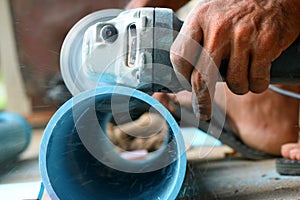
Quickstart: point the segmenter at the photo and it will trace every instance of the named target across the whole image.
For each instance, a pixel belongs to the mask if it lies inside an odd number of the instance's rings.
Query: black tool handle
[[[300,84],[300,35],[295,42],[291,45],[281,54],[279,58],[278,58],[272,63],[271,72],[271,83],[289,83]]]
[[[298,37],[296,41],[295,41],[284,51],[282,53],[276,60],[272,62],[271,70],[270,75],[272,85],[273,84],[300,84],[300,37]],[[226,75],[226,71],[228,66],[228,60],[223,60],[220,66],[220,72],[223,77],[227,76]]]
[[[282,53],[276,60],[272,62],[271,71],[270,73],[271,77],[271,83],[276,84],[276,83],[281,84],[300,84],[300,36],[298,36],[298,38],[284,51]],[[225,77],[228,66],[228,60],[223,60],[220,66],[220,72],[223,77]],[[173,26],[175,30],[179,31],[183,23],[181,20],[179,20],[175,15],[173,21]]]

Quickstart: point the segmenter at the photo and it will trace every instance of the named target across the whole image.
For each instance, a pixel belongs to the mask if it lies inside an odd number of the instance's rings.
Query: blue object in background
[[[8,112],[0,112],[0,163],[2,166],[4,162],[7,162],[16,160],[19,155],[27,148],[30,142],[31,138],[31,128],[30,126],[24,118],[17,114],[12,113]]]

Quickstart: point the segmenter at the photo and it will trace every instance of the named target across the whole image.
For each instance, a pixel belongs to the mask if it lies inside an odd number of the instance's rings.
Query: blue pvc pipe
[[[7,162],[16,160],[20,153],[22,153],[28,146],[30,142],[31,138],[31,130],[30,126],[23,117],[20,116],[16,114],[8,112],[0,112],[0,160],[1,166],[2,164]]]
[[[180,189],[185,176],[186,164],[186,159],[184,142],[180,132],[180,129],[170,113],[157,101],[150,96],[140,91],[125,87],[117,86],[105,86],[97,89],[86,91],[74,97],[65,103],[54,115],[49,122],[45,130],[41,143],[39,163],[42,180],[51,199],[71,199],[75,200],[112,199],[141,199],[150,200],[152,199],[171,200],[175,199]],[[131,161],[123,159],[114,151],[113,146],[106,137],[105,128],[113,112],[120,111],[126,107],[126,101],[130,98],[134,101],[151,105],[157,112],[163,116],[169,126],[169,133],[164,146],[160,149],[150,158],[140,161]]]

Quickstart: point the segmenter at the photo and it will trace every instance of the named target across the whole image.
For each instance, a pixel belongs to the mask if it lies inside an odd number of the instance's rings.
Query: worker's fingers
[[[234,32],[234,38],[235,38],[231,43],[231,49],[229,62],[226,76],[226,80],[227,84],[231,91],[232,91],[237,94],[244,94],[248,92],[249,90],[248,72],[249,62],[249,55],[250,51],[249,42],[249,38],[244,36],[248,36],[251,35],[251,30],[246,26],[248,25],[243,25],[241,26],[236,28]]]
[[[214,17],[219,20],[215,20],[211,21],[208,14],[204,19],[200,19],[200,23],[203,27],[203,35],[205,36],[203,39],[203,48],[201,54],[195,67],[192,74],[191,81],[193,92],[194,93],[193,100],[193,108],[195,113],[200,120],[206,120],[210,119],[212,111],[212,102],[214,97],[215,87],[217,81],[219,77],[219,68],[222,60],[230,54],[230,40],[229,36],[231,31],[230,26],[228,26],[228,20],[223,18],[221,13],[217,13]],[[205,9],[205,5],[200,11],[199,16]]]
[[[212,106],[210,92],[208,87],[206,83],[203,79],[201,73],[196,70],[194,70],[192,74],[192,85],[193,91],[192,102],[192,106],[195,114],[198,119],[202,120],[206,120],[210,119]],[[200,84],[198,83],[203,82]]]
[[[249,89],[253,92],[258,93],[262,92],[267,89],[268,86],[270,81],[270,76],[271,62],[280,55],[281,51],[279,48],[278,40],[279,42],[280,40],[275,32],[274,34],[272,31],[266,32],[268,31],[263,31],[257,39],[256,43],[253,47],[251,54],[251,64],[249,74]],[[278,46],[276,47],[278,48],[274,48],[274,45]]]
[[[197,64],[195,69],[193,71],[192,75],[191,80],[193,91],[193,98],[192,103],[194,111],[198,119],[203,120],[207,120],[211,118],[212,108],[212,101],[214,97],[215,90],[215,86],[218,78],[219,71],[217,66],[220,65],[223,53],[221,52],[218,54],[209,54],[205,51],[203,51]]]
[[[181,83],[183,83],[182,79],[191,82],[193,93],[193,108],[195,113],[200,120],[208,120],[211,116],[211,107],[214,94],[215,86],[219,72],[218,70],[221,60],[227,52],[228,49],[229,39],[222,36],[228,35],[229,28],[226,28],[227,20],[221,20],[221,14],[216,17],[220,20],[210,21],[208,13],[208,7],[204,2],[193,10],[187,18],[179,34],[171,47],[171,59],[173,66],[179,77]],[[205,47],[201,47],[201,42]],[[205,38],[201,37],[205,34]]]
[[[268,60],[259,58],[256,54],[255,56],[252,56],[251,67],[250,66],[249,79],[249,89],[253,92],[258,93],[262,92],[267,89],[270,82],[270,76],[271,62]]]
[[[201,26],[196,18],[191,15],[187,17],[187,18],[180,32],[176,38],[171,48],[170,57],[173,67],[179,79],[185,89],[190,90],[192,89],[189,86],[191,74],[200,54],[202,49],[200,45],[202,38],[202,31]]]
[[[151,96],[157,100],[173,114],[176,112],[176,108],[177,109],[175,104],[178,103],[178,99],[177,99],[175,94],[168,93],[156,92]]]
[[[235,50],[237,49],[232,49],[232,53],[230,57],[229,63],[227,71],[226,81],[229,88],[233,93],[238,94],[244,94],[248,92],[249,90],[248,72],[249,58],[249,50],[239,51]]]

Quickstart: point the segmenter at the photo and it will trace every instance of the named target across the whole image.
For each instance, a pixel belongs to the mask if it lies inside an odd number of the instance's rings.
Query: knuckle
[[[273,42],[273,44],[275,40],[276,42],[278,39],[278,34],[275,34],[272,30],[271,32],[267,32],[265,37],[265,41],[269,43],[269,41]]]
[[[231,27],[230,24],[227,19],[222,17],[222,16],[217,15],[216,17],[217,21],[216,19],[213,23],[212,21],[212,32],[216,33],[214,34],[217,35],[221,35],[227,32],[230,28]]]
[[[258,42],[259,42],[257,47],[262,51],[260,52],[266,52],[264,53],[268,52],[273,51],[275,45],[279,46],[277,44],[279,40],[277,35],[271,32],[269,32],[265,31],[259,38]]]
[[[171,52],[170,55],[170,59],[172,64],[176,70],[180,71],[180,69],[184,67],[184,66],[188,64],[188,62],[181,56],[173,52]]]
[[[253,32],[253,28],[252,26],[242,25],[238,25],[234,30],[234,36],[235,40],[240,41],[249,41],[249,37],[251,36]]]
[[[224,28],[221,21],[221,23],[220,24],[214,25],[211,29],[204,33],[204,37],[205,39],[204,44],[204,48],[209,55],[210,53],[212,57],[217,56],[218,54],[227,52],[228,48],[229,45],[230,47],[230,42],[231,42],[229,37],[226,36],[230,34],[229,28]],[[206,35],[206,39],[205,37]]]

